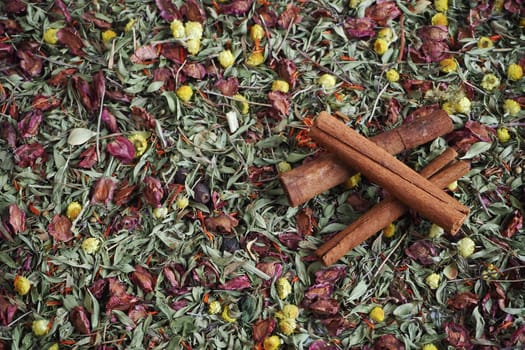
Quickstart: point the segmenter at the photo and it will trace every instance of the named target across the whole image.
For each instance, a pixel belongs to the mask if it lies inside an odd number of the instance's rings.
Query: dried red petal
[[[161,183],[159,179],[149,176],[144,179],[144,185],[143,192],[144,198],[152,207],[157,208],[161,206],[161,202],[164,195],[164,191]]]
[[[54,237],[58,241],[68,241],[73,238],[73,234],[71,230],[72,224],[70,220],[64,215],[55,214],[51,222],[48,226],[48,231],[50,235]]]
[[[21,167],[29,167],[27,166],[33,167],[38,159],[41,159],[44,163],[47,159],[47,155],[42,145],[37,142],[23,145],[15,149],[14,154],[14,159],[16,164]]]
[[[132,272],[130,276],[131,281],[139,287],[145,294],[152,292],[155,284],[155,277],[148,271],[140,265],[135,265],[135,271]]]
[[[445,26],[434,26],[430,25],[428,26],[424,26],[417,30],[417,34],[420,39],[424,42],[446,41],[448,37],[448,28]]]
[[[115,191],[113,201],[117,206],[122,206],[126,205],[134,194],[137,188],[137,185],[131,184],[129,184],[128,180],[123,180],[123,181],[119,183],[117,188]]]
[[[315,279],[316,283],[329,283],[333,285],[338,282],[342,279],[347,275],[347,266],[340,266],[336,265],[336,266],[327,267],[320,270],[315,273]]]
[[[448,44],[445,42],[437,41],[425,42],[422,47],[422,51],[424,55],[425,62],[429,63],[432,62],[438,62],[446,58],[450,55],[449,52],[450,50]]]
[[[69,80],[70,78],[77,70],[76,68],[69,68],[62,70],[57,73],[53,76],[47,81],[48,84],[56,87],[65,85]]]
[[[130,58],[131,61],[136,64],[146,64],[148,60],[149,61],[156,59],[159,55],[159,51],[155,45],[144,45],[146,46],[139,47]]]
[[[276,26],[278,17],[276,13],[269,6],[265,6],[263,7],[259,7],[257,10],[257,14],[253,16],[253,21],[258,24],[260,25],[264,25],[268,28],[272,28]]]
[[[313,285],[309,287],[307,291],[305,292],[304,297],[311,300],[320,299],[325,299],[329,298],[332,294],[334,290],[334,285],[328,282],[322,282]]]
[[[106,279],[98,279],[88,288],[91,293],[98,300],[99,300],[106,294],[108,287],[108,280]]]
[[[188,0],[186,1],[185,1],[181,8],[181,12],[189,21],[193,21],[203,23],[206,19],[206,14],[204,9],[201,5],[200,3],[195,0]]]
[[[91,331],[91,324],[89,316],[87,312],[83,306],[77,306],[71,310],[69,315],[71,323],[73,324],[74,329],[78,332],[82,334],[89,334]]]
[[[59,106],[61,102],[60,100],[53,96],[36,95],[33,99],[32,103],[32,107],[41,111],[47,111],[55,108]]]
[[[43,113],[39,110],[34,110],[27,113],[18,123],[18,130],[21,137],[26,138],[33,137],[37,135],[39,130],[39,127],[43,119]]]
[[[323,340],[317,340],[313,342],[312,342],[308,348],[308,350],[337,350],[337,348],[335,345],[331,345]]]
[[[415,242],[409,247],[405,248],[405,254],[418,262],[423,265],[430,265],[434,263],[433,257],[436,256],[436,252],[435,248],[431,242],[426,240],[420,240]]]
[[[82,20],[83,18],[86,22],[94,24],[97,28],[105,30],[109,29],[113,28],[112,27],[111,23],[108,22],[97,17],[96,18],[96,13],[92,11],[88,11],[90,12],[84,12],[82,15]]]
[[[474,306],[478,304],[479,299],[478,295],[475,294],[471,292],[463,292],[457,294],[449,299],[447,303],[448,306],[453,308],[457,310],[463,310]]]
[[[20,60],[19,64],[21,69],[28,75],[31,77],[39,76],[42,71],[43,66],[43,62],[41,58],[34,55],[32,49],[28,48],[29,49],[21,49],[17,50],[16,55]]]
[[[181,19],[181,15],[175,4],[170,0],[155,0],[157,7],[160,12],[160,16],[165,20],[169,22],[171,22],[175,19]]]
[[[314,302],[309,305],[308,308],[315,314],[319,316],[328,316],[337,314],[339,310],[339,302],[335,299],[329,298],[331,299],[322,299]]]
[[[3,121],[5,122],[0,123],[0,137],[6,141],[9,146],[10,147],[15,149],[16,145],[17,134],[14,127],[7,121]]]
[[[296,216],[296,221],[297,231],[298,235],[303,236],[311,235],[313,231],[314,227],[317,223],[315,218],[313,215],[313,210],[310,208],[303,208]]]
[[[390,1],[378,1],[377,3],[367,8],[365,12],[365,16],[369,17],[378,23],[379,25],[384,26],[388,25],[388,21],[395,19],[401,15],[401,11],[395,3]]]
[[[101,114],[101,119],[102,121],[105,125],[108,130],[112,133],[117,133],[119,129],[118,126],[116,117],[105,107],[104,107]]]
[[[291,103],[290,100],[290,96],[280,91],[272,91],[268,93],[268,98],[270,103],[271,103],[273,110],[277,112],[279,114],[284,116],[288,115]]]
[[[161,53],[163,56],[180,65],[182,65],[186,59],[187,55],[187,52],[185,48],[177,44],[172,43],[168,43],[166,44],[162,44],[161,47]]]
[[[93,96],[95,100],[94,103],[94,107],[98,110],[103,97],[105,95],[106,87],[106,83],[104,74],[101,69],[100,71],[93,75],[92,84],[92,86]]]
[[[106,312],[110,313],[113,310],[127,311],[131,308],[138,302],[138,298],[130,294],[126,293],[126,287],[119,281],[115,278],[108,278],[109,288],[108,295],[109,293],[109,298],[106,304]]]
[[[0,296],[0,324],[1,326],[6,327],[12,322],[17,311],[17,305],[13,299],[12,303],[11,301],[7,296],[1,295]]]
[[[206,68],[201,63],[193,62],[192,62],[185,64],[182,70],[185,75],[192,78],[196,79],[201,80],[206,76]]]
[[[228,4],[221,4],[221,11],[223,14],[239,16],[246,14],[250,9],[252,7],[253,1],[254,0],[234,0]]]
[[[155,118],[153,115],[148,112],[143,108],[135,106],[133,106],[132,109],[132,115],[133,119],[137,125],[137,128],[143,127],[149,129],[153,129],[156,127]]]
[[[229,77],[225,80],[226,79],[220,79],[215,83],[215,87],[224,95],[227,96],[232,96],[238,92],[239,84],[237,78],[233,77]]]
[[[292,233],[282,233],[278,235],[278,237],[279,241],[288,248],[294,250],[296,250],[299,246],[300,242],[304,241],[304,239],[302,236]]]
[[[115,187],[115,183],[111,178],[107,177],[102,177],[97,180],[94,186],[91,201],[91,203],[103,203],[106,205],[112,200],[114,192]]]
[[[79,167],[88,169],[94,166],[96,163],[98,159],[96,152],[96,146],[92,146],[87,149],[81,153],[79,157],[81,160],[78,164]]]
[[[251,287],[251,283],[247,275],[241,275],[243,276],[238,276],[231,279],[224,283],[219,285],[218,288],[224,290],[242,290]]]
[[[26,11],[27,7],[26,3],[24,1],[20,0],[9,0],[4,3],[4,9],[6,13],[11,14],[20,14]]]
[[[117,136],[114,140],[110,142],[106,145],[106,149],[111,155],[125,164],[131,163],[135,156],[135,149],[131,141],[125,137],[121,136]]]
[[[501,235],[505,237],[510,238],[514,236],[518,231],[522,229],[523,225],[523,216],[519,210],[515,210],[510,220],[509,219],[505,225],[505,228],[501,231]]]
[[[461,325],[450,322],[446,322],[444,326],[447,340],[450,345],[456,348],[460,348],[468,350],[474,348],[470,341],[469,333],[467,329]]]
[[[90,84],[79,76],[75,76],[72,80],[75,88],[79,96],[82,103],[86,109],[90,112],[96,111],[96,106],[95,95]]]
[[[278,19],[277,23],[281,28],[286,29],[292,25],[298,23],[302,20],[302,16],[300,15],[301,11],[299,7],[292,4],[287,4],[286,10],[281,13]]]
[[[277,278],[281,276],[283,268],[281,264],[277,261],[268,261],[264,262],[260,262],[256,264],[256,268],[261,271],[263,272],[272,278]]]
[[[404,350],[405,348],[403,344],[396,338],[394,336],[390,334],[386,334],[378,338],[374,344],[374,350]]]
[[[168,68],[156,68],[153,74],[153,80],[156,81],[160,81],[164,82],[163,88],[166,90],[171,91],[175,91],[175,87],[176,87],[174,76],[172,71]]]
[[[375,29],[376,23],[371,19],[367,17],[361,18],[355,18],[351,17],[346,20],[343,24],[343,28],[346,34],[349,39],[356,38],[369,38],[375,35]]]
[[[139,320],[146,318],[148,315],[148,313],[146,308],[147,307],[142,304],[137,304],[139,305],[134,305],[128,313],[128,317],[136,324],[137,324]]]
[[[83,51],[84,44],[81,38],[76,30],[72,28],[63,28],[57,31],[57,36],[58,42],[67,47],[72,54],[79,56],[84,56],[85,54]]]
[[[332,317],[324,318],[320,321],[325,325],[329,335],[334,337],[339,336],[343,332],[349,329],[352,329],[356,327],[355,323],[351,322],[344,317],[339,315]]]
[[[270,336],[275,328],[276,324],[276,320],[272,318],[268,319],[261,319],[257,321],[253,324],[252,330],[253,338],[254,342],[257,343],[262,342],[266,337]]]
[[[16,234],[22,232],[26,230],[25,222],[26,218],[26,216],[25,212],[20,209],[16,204],[10,204],[8,208],[9,213],[9,217],[8,222],[11,233]]]
[[[292,60],[286,59],[280,59],[277,66],[277,71],[280,78],[288,82],[291,88],[295,88],[296,83],[297,79],[297,68],[295,64]]]
[[[205,224],[208,229],[213,232],[220,233],[224,233],[228,234],[232,233],[234,228],[238,225],[238,220],[230,215],[220,214],[219,216],[213,217],[207,217],[205,220]]]
[[[68,24],[72,21],[72,17],[70,13],[66,4],[61,0],[55,0],[54,2],[53,11],[62,15],[65,19]]]

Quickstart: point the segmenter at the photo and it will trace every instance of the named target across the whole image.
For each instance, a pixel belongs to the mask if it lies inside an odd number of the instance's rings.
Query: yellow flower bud
[[[497,137],[499,141],[499,142],[504,143],[508,142],[511,138],[511,136],[507,128],[503,127],[501,127],[497,129]]]
[[[456,190],[458,186],[458,182],[456,181],[455,181],[451,183],[447,186],[447,189],[451,191],[455,191]]]
[[[479,38],[477,44],[478,48],[485,49],[492,48],[493,46],[493,42],[489,37],[483,36]]]
[[[276,285],[277,293],[280,299],[285,299],[292,291],[292,287],[289,281],[284,277],[282,277],[277,280]]]
[[[511,116],[515,116],[519,114],[521,110],[521,107],[519,103],[511,99],[507,99],[504,101],[503,108],[504,112],[510,115]]]
[[[292,170],[291,164],[285,161],[282,161],[278,163],[276,167],[279,174],[287,172],[291,170]]]
[[[249,113],[249,104],[247,99],[243,96],[239,94],[236,94],[232,96],[235,101],[237,101],[240,106],[240,113],[244,115]]]
[[[82,244],[82,248],[86,254],[95,254],[98,250],[100,246],[100,240],[96,238],[91,237],[86,239],[85,239]]]
[[[234,64],[235,59],[231,51],[229,50],[224,50],[219,54],[218,58],[219,62],[223,68],[226,68]]]
[[[377,36],[378,39],[383,39],[388,43],[390,43],[392,41],[393,37],[393,32],[391,28],[387,27],[385,28],[383,28],[378,31]]]
[[[374,43],[374,50],[377,54],[382,55],[388,50],[388,42],[384,39],[379,39],[376,39]]]
[[[208,313],[211,314],[219,314],[217,313],[221,312],[221,305],[219,301],[213,301],[209,303],[208,308]]]
[[[400,77],[398,72],[394,69],[389,69],[386,73],[386,79],[390,82],[395,82],[399,81]]]
[[[180,100],[184,101],[182,102],[187,102],[191,100],[193,93],[193,91],[191,87],[187,85],[183,85],[177,89],[176,94]]]
[[[266,337],[263,342],[263,346],[264,350],[276,350],[280,347],[281,343],[281,339],[277,335],[273,335],[273,336]]]
[[[440,66],[440,70],[445,73],[455,72],[457,69],[457,65],[456,61],[452,58],[445,58],[439,62]]]
[[[273,91],[279,91],[285,93],[287,93],[289,90],[289,85],[287,81],[281,80],[276,80],[274,81],[273,81],[271,89]]]
[[[31,282],[25,277],[18,275],[17,275],[14,280],[13,285],[15,290],[19,295],[23,296],[29,293],[29,292],[31,288]]]
[[[47,350],[59,350],[59,344],[57,343],[55,343],[51,345]]]
[[[161,219],[165,217],[166,217],[167,213],[168,213],[168,209],[164,207],[158,207],[160,208],[155,208],[153,211],[153,216],[157,219]]]
[[[298,317],[299,313],[299,309],[296,305],[292,304],[287,304],[283,306],[282,311],[282,315],[286,318],[296,319]]]
[[[437,238],[444,234],[444,229],[441,227],[435,224],[432,224],[428,234],[428,237],[434,239],[432,238]]]
[[[203,27],[201,23],[193,21],[190,21],[185,24],[185,34],[187,39],[201,39],[203,35]]]
[[[515,81],[520,80],[523,76],[523,68],[518,64],[510,64],[508,67],[507,72],[507,76],[509,80],[511,80]]]
[[[174,19],[171,23],[170,25],[170,29],[174,38],[176,39],[180,39],[184,38],[185,34],[185,31],[183,23],[179,20],[178,19]]]
[[[57,33],[59,30],[60,29],[50,28],[46,30],[44,34],[43,39],[47,44],[50,44],[55,45],[58,41]]]
[[[490,74],[485,74],[482,80],[481,85],[485,90],[490,91],[499,87],[500,85],[500,80],[496,75],[489,73]]]
[[[521,17],[523,18],[520,18],[519,25],[520,27],[525,28],[525,17]]]
[[[347,189],[352,189],[354,188],[360,183],[361,179],[361,173],[356,173],[347,179],[344,184],[344,188]]]
[[[446,113],[450,115],[455,113],[456,112],[454,104],[450,102],[444,102],[441,108],[446,112]]]
[[[195,55],[200,51],[200,39],[188,39],[186,43],[186,45],[187,49],[190,54]]]
[[[318,80],[319,86],[320,84],[323,89],[329,89],[333,88],[336,84],[336,79],[333,75],[329,74],[323,74]]]
[[[422,348],[422,350],[438,350],[438,348],[433,344],[425,344]]]
[[[188,197],[184,196],[182,196],[177,199],[176,204],[177,208],[181,210],[186,208],[189,204],[189,200]]]
[[[124,31],[127,32],[131,31],[134,26],[136,22],[136,20],[134,19],[130,19],[125,26]]]
[[[79,203],[75,201],[73,202],[71,202],[67,207],[66,212],[66,216],[72,221],[76,219],[80,213],[82,209],[82,205]]]
[[[377,323],[383,322],[385,318],[384,310],[381,307],[377,306],[378,307],[374,307],[369,314],[370,319]]]
[[[265,60],[263,52],[259,51],[254,51],[247,57],[246,61],[246,65],[250,67],[254,67],[262,64]]]
[[[454,107],[455,111],[460,113],[467,114],[470,112],[471,108],[471,102],[467,97],[463,97],[457,101],[454,105]]]
[[[485,280],[494,279],[498,277],[498,271],[497,267],[492,264],[488,264],[487,268],[486,269],[482,271],[482,278]]]
[[[36,320],[32,322],[32,329],[33,333],[37,336],[44,336],[48,334],[50,326],[50,322],[47,320],[41,319],[43,320]]]
[[[474,241],[470,238],[469,237],[465,237],[463,238],[457,242],[457,248],[459,253],[463,258],[467,258],[473,254],[475,250],[475,245]]]
[[[290,335],[293,334],[297,326],[296,320],[294,319],[282,319],[279,323],[279,328],[280,332],[286,335]]]
[[[434,6],[436,10],[436,11],[440,12],[444,12],[448,10],[448,0],[434,0]]]
[[[433,290],[438,288],[439,286],[440,280],[440,276],[436,273],[432,273],[426,277],[425,282],[429,288]]]
[[[264,38],[265,32],[264,28],[260,25],[258,24],[254,24],[250,29],[250,38],[254,41],[261,40]]]
[[[135,132],[129,136],[128,139],[133,145],[135,149],[135,157],[139,157],[144,154],[144,153],[147,149],[148,145],[147,139],[148,133],[144,132]]]
[[[389,238],[393,237],[396,231],[396,227],[394,223],[391,223],[383,229],[383,236],[387,238]]]
[[[108,30],[103,31],[101,35],[102,39],[105,43],[108,43],[117,36],[116,32],[115,32],[112,30],[108,29]]]
[[[431,21],[432,25],[436,25],[447,26],[448,24],[448,19],[446,15],[442,13],[436,13],[431,19]]]

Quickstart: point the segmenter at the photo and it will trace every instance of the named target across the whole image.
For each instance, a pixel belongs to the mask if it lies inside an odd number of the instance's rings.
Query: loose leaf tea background
[[[0,3],[0,349],[372,349],[517,349],[525,344],[524,292],[525,238],[523,227],[523,127],[525,96],[525,14],[522,0],[472,1],[276,1],[254,0],[210,1],[68,1],[10,1]],[[418,171],[449,145],[471,162],[471,173],[449,186],[448,193],[470,208],[471,215],[455,237],[411,212],[395,223],[391,238],[379,233],[351,251],[333,267],[323,267],[314,256],[315,249],[384,197],[385,191],[365,179],[355,178],[292,209],[278,180],[278,175],[324,153],[307,135],[315,115],[325,109],[367,137],[386,131],[442,107],[454,121],[455,131],[397,157]]]

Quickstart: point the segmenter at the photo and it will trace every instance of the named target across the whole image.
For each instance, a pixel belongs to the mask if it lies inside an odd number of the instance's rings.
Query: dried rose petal
[[[139,320],[146,318],[148,315],[148,313],[145,305],[141,304],[137,304],[139,305],[134,305],[128,313],[128,317],[136,324],[137,324]]]
[[[136,64],[144,64],[147,62],[145,61],[150,61],[156,59],[159,55],[159,51],[155,45],[144,45],[146,46],[139,47],[135,52],[130,58],[131,61]]]
[[[93,75],[92,82],[92,86],[93,96],[95,100],[94,102],[94,106],[97,111],[100,107],[100,104],[104,95],[105,95],[106,87],[106,83],[104,74],[101,69],[99,72]]]
[[[72,21],[72,17],[66,5],[62,0],[56,0],[54,1],[53,10],[56,14],[57,13],[61,14],[65,19],[67,23],[70,23]]]
[[[125,164],[131,163],[135,156],[135,149],[133,145],[129,139],[125,137],[121,136],[117,136],[114,140],[110,142],[106,145],[106,149],[111,155]]]
[[[374,350],[404,350],[405,348],[403,344],[396,338],[394,336],[390,334],[386,334],[378,338],[374,344]]]
[[[96,18],[96,13],[92,11],[88,11],[90,12],[84,12],[82,15],[82,19],[89,23],[90,23],[94,24],[97,28],[105,30],[109,29],[113,28],[112,27],[111,23],[108,22],[97,17]]]
[[[9,298],[3,295],[0,295],[0,325],[4,327],[6,327],[12,322],[17,311],[17,305],[13,300],[12,304]]]
[[[296,83],[297,79],[297,68],[295,64],[292,60],[282,58],[278,63],[277,67],[277,71],[280,78],[288,82],[291,88],[295,88]]]
[[[39,76],[42,71],[43,65],[42,59],[34,55],[31,47],[26,49],[21,49],[17,50],[16,54],[20,61],[19,63],[22,70],[31,77]]]
[[[266,262],[260,262],[256,264],[256,268],[261,271],[263,272],[272,278],[277,278],[281,276],[283,268],[281,264],[279,262],[275,261],[268,261]]]
[[[106,279],[98,279],[88,288],[91,293],[98,300],[99,300],[106,294],[108,285],[108,280]]]
[[[50,235],[54,237],[58,241],[68,241],[73,238],[73,234],[71,230],[72,223],[67,217],[63,215],[55,214],[51,222],[48,226],[48,231]]]
[[[26,3],[24,1],[18,0],[9,0],[4,3],[4,9],[6,13],[11,14],[20,14],[26,11],[27,7]]]
[[[26,216],[24,211],[23,211],[15,204],[10,204],[8,208],[9,208],[9,218],[8,223],[12,233],[16,234],[26,230],[25,222]]]
[[[170,69],[166,68],[158,68],[154,71],[153,76],[153,80],[156,81],[160,81],[164,82],[163,88],[166,90],[170,91],[174,91],[176,90],[176,86],[174,77],[173,73]]]
[[[371,19],[367,17],[361,18],[355,18],[351,17],[346,20],[343,25],[344,30],[349,39],[356,38],[369,38],[375,35],[375,29],[376,23]]]
[[[9,146],[9,147],[14,148],[16,147],[16,139],[17,137],[16,132],[14,128],[9,122],[5,121],[1,123],[0,124],[0,137],[6,141]]]
[[[137,127],[143,127],[149,129],[153,129],[156,127],[155,118],[153,115],[148,112],[143,108],[135,106],[133,106],[132,109],[132,115],[133,119],[137,125]]]
[[[218,233],[224,233],[228,234],[232,233],[233,229],[238,225],[238,220],[230,215],[222,214],[215,217],[207,217],[205,220],[205,224],[208,229],[213,232]]]
[[[232,96],[238,92],[239,84],[237,78],[233,77],[229,77],[225,80],[226,79],[222,79],[218,80],[215,84],[215,87],[220,90],[223,95],[228,96]]]
[[[188,0],[186,1],[185,1],[181,8],[182,15],[186,17],[189,21],[193,21],[197,22],[204,23],[206,19],[206,14],[203,7],[202,7],[200,3],[195,0]]]
[[[436,252],[435,248],[431,242],[426,240],[417,241],[410,246],[405,249],[405,254],[411,258],[417,261],[423,265],[430,265],[434,263],[433,257],[436,256]]]
[[[501,231],[501,235],[505,237],[510,238],[514,236],[518,231],[522,229],[523,225],[523,215],[517,210],[515,210],[511,219],[506,222],[505,228]]]
[[[187,52],[185,48],[177,44],[171,43],[161,44],[161,53],[163,56],[180,65],[184,63],[186,59],[187,55]]]
[[[461,325],[450,322],[446,322],[444,326],[447,340],[450,345],[456,348],[460,348],[468,350],[474,348],[470,341],[469,333],[467,329]]]
[[[478,304],[479,296],[471,292],[461,292],[463,293],[459,293],[452,297],[448,300],[447,305],[457,310],[463,310],[476,305]]]
[[[62,70],[57,73],[49,79],[47,81],[48,84],[57,87],[65,85],[73,74],[76,73],[77,69],[75,68],[69,68]]]
[[[164,191],[161,183],[159,179],[149,176],[144,179],[144,183],[145,187],[144,186],[143,192],[144,198],[152,207],[157,208],[161,206],[161,202],[164,195]]]
[[[91,324],[88,313],[83,306],[77,306],[71,310],[69,315],[71,323],[73,324],[74,329],[78,332],[82,334],[89,334],[91,331]]]
[[[31,144],[26,144],[19,147],[15,149],[14,154],[14,159],[16,164],[20,167],[29,167],[27,166],[33,167],[38,159],[41,159],[45,162],[47,159],[47,155],[42,145],[38,143]]]
[[[155,0],[156,5],[160,12],[160,16],[165,20],[169,22],[171,22],[175,19],[181,19],[181,15],[175,4],[170,0]]]
[[[104,107],[101,114],[101,119],[102,121],[105,125],[108,130],[112,133],[117,133],[119,129],[118,130],[117,120],[115,116],[105,107]]]
[[[294,250],[295,250],[299,247],[300,241],[301,243],[304,239],[303,237],[294,233],[282,233],[278,235],[278,237],[279,241],[288,248]]]
[[[274,110],[278,113],[284,116],[288,115],[291,103],[290,100],[290,96],[280,91],[272,91],[268,93],[268,98],[270,103],[271,103],[273,110]]]
[[[448,30],[446,26],[424,26],[417,30],[417,34],[420,39],[424,42],[433,42],[446,41],[448,37]]]
[[[177,311],[183,309],[181,308],[185,308],[188,304],[188,301],[183,299],[175,301],[174,302],[170,304],[170,307],[175,310]]]
[[[103,203],[106,205],[112,200],[114,192],[115,186],[115,182],[111,178],[107,177],[102,177],[98,179],[93,188],[92,196],[91,201],[92,204],[97,203]]]
[[[238,276],[231,279],[224,283],[219,285],[218,288],[224,290],[240,290],[244,289],[249,288],[251,287],[251,283],[247,275],[241,275],[243,276]]]
[[[330,336],[336,337],[346,330],[355,328],[356,324],[348,320],[345,317],[337,315],[339,316],[330,317],[322,319],[321,321],[325,326]]]
[[[339,310],[339,302],[335,299],[330,298],[328,299],[322,299],[314,302],[310,304],[308,308],[315,314],[319,316],[328,316],[337,314]]]
[[[337,348],[335,345],[331,345],[327,343],[323,340],[317,340],[310,344],[310,345],[308,348],[308,350],[337,350]]]
[[[422,47],[422,51],[424,55],[425,62],[429,63],[432,62],[438,62],[448,57],[449,55],[449,45],[445,42],[432,41],[430,42],[424,43]]]
[[[264,25],[268,28],[272,28],[276,26],[278,17],[276,13],[272,10],[270,6],[262,6],[257,9],[257,13],[253,18],[254,22],[260,25]]]
[[[518,341],[520,345],[521,344],[525,344],[525,325],[522,326],[514,331],[512,335],[511,340],[512,345],[518,345]]]
[[[316,283],[328,283],[335,284],[347,275],[347,266],[335,265],[337,266],[332,266],[327,268],[323,268],[315,273],[315,279]]]
[[[67,47],[72,54],[79,56],[84,56],[85,54],[83,51],[84,44],[81,38],[76,30],[72,28],[63,28],[57,31],[57,36],[58,42],[62,44]]]
[[[60,100],[53,96],[50,96],[38,95],[33,98],[32,105],[33,108],[42,111],[47,111],[55,108],[59,106],[61,102]]]
[[[141,288],[144,293],[148,293],[152,292],[155,284],[155,277],[148,271],[140,265],[135,265],[135,271],[132,272],[130,278],[132,282]]]
[[[91,146],[81,153],[79,157],[81,160],[78,164],[79,167],[88,169],[94,166],[98,160],[96,152],[96,146]]]
[[[321,282],[323,283],[318,283],[311,286],[307,290],[304,295],[305,298],[313,300],[316,299],[325,299],[329,298],[332,294],[334,290],[334,288],[333,284],[326,282]]]
[[[185,65],[184,66],[182,70],[185,75],[192,78],[196,79],[201,80],[206,76],[206,68],[201,63],[195,62],[190,62]]]
[[[94,93],[90,84],[79,76],[75,76],[72,80],[75,88],[78,94],[83,105],[88,111],[92,112],[96,111],[96,103]]]
[[[522,0],[506,0],[504,4],[504,9],[513,14],[519,14],[523,17],[525,14],[525,10],[523,5]]]
[[[465,128],[472,132],[472,134],[476,136],[480,141],[489,142],[491,141],[491,138],[489,134],[494,134],[494,131],[492,129],[477,121],[474,121],[470,120],[465,123]]]
[[[299,212],[296,216],[296,221],[297,231],[298,235],[303,236],[312,235],[313,229],[316,224],[316,220],[313,214],[313,210],[310,208],[305,208]]]
[[[134,184],[130,184],[127,180],[122,180],[118,185],[118,186],[115,191],[113,201],[117,206],[123,206],[128,203],[131,199],[131,198],[135,193],[138,186]]]
[[[39,127],[41,123],[43,118],[43,113],[39,110],[34,110],[27,113],[18,123],[18,130],[20,134],[23,138],[33,137],[37,135],[39,130]]]
[[[281,13],[278,19],[277,23],[281,28],[285,29],[289,27],[293,24],[299,23],[302,19],[301,12],[301,8],[298,7],[292,4],[287,4],[286,10]]]
[[[246,14],[250,9],[252,7],[253,1],[254,0],[234,0],[228,4],[221,4],[221,11],[223,14],[239,16]]]
[[[268,319],[261,319],[257,321],[253,324],[252,330],[253,338],[254,342],[257,343],[262,342],[266,337],[270,336],[273,331],[275,328],[276,324],[276,320],[272,318]]]
[[[392,20],[400,16],[401,12],[395,2],[389,1],[378,1],[376,4],[371,6],[366,9],[365,14],[366,17],[369,17],[382,26],[386,26],[390,20]]]

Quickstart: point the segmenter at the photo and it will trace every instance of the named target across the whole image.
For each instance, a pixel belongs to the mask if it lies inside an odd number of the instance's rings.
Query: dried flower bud
[[[386,79],[390,82],[395,82],[399,81],[400,77],[398,72],[394,69],[389,69],[386,73]]]
[[[439,286],[440,280],[440,276],[436,273],[432,273],[426,277],[425,282],[430,289],[437,289]]]
[[[219,53],[218,58],[219,62],[224,69],[233,65],[235,61],[235,58],[232,53],[231,50],[223,50],[223,51]]]
[[[195,201],[200,202],[198,203],[206,204],[210,201],[211,197],[209,187],[204,183],[202,182],[198,182],[194,189],[194,197]]]
[[[177,199],[176,204],[177,208],[181,210],[185,209],[189,204],[189,200],[186,196],[182,196]]]
[[[21,137],[26,138],[33,137],[37,135],[39,130],[39,127],[41,123],[43,118],[43,113],[39,110],[33,110],[25,115],[18,123],[18,128]]]
[[[174,38],[176,39],[180,39],[184,38],[185,34],[184,24],[180,20],[176,19],[175,19],[171,22],[170,27],[170,29]]]
[[[60,29],[50,28],[44,32],[43,40],[48,44],[54,45],[57,44],[58,40],[57,33],[59,30]]]
[[[285,318],[290,318],[295,319],[298,317],[299,313],[299,309],[296,305],[292,304],[287,304],[283,306],[282,310],[282,314],[284,317]]]
[[[264,54],[262,51],[260,51],[256,50],[258,51],[253,51],[247,58],[245,62],[247,66],[251,67],[255,67],[262,64],[265,61]]]
[[[429,231],[428,236],[430,238],[437,238],[444,234],[444,229],[441,227],[433,223]]]
[[[390,238],[394,236],[396,231],[396,227],[394,223],[390,223],[390,224],[386,226],[383,230],[383,236],[387,238]]]
[[[83,306],[77,306],[71,310],[70,315],[70,320],[74,327],[76,331],[82,334],[89,334],[91,331],[91,323],[87,312]]]
[[[159,207],[161,208],[155,208],[153,211],[153,216],[157,219],[162,219],[166,217],[168,213],[168,209],[164,207]]]
[[[499,142],[504,143],[508,142],[511,138],[511,136],[508,129],[504,127],[501,127],[497,129],[497,137],[499,141]]]
[[[184,102],[189,102],[191,99],[193,95],[193,91],[191,87],[187,85],[183,85],[177,89],[176,94],[178,97],[178,98]]]
[[[521,110],[521,107],[519,103],[511,99],[507,99],[504,101],[503,108],[503,109],[505,113],[510,115],[511,116],[515,116],[519,114]]]
[[[279,323],[279,329],[281,332],[282,333],[286,335],[292,335],[294,332],[297,326],[296,320],[294,319],[282,319]]]
[[[499,87],[500,85],[500,80],[496,75],[489,73],[490,74],[485,74],[482,80],[481,85],[486,91],[491,91]]]
[[[454,105],[455,111],[461,113],[466,114],[470,113],[471,107],[471,102],[468,97],[463,97],[457,101]]]
[[[48,320],[42,319],[41,320],[37,320],[33,321],[32,325],[32,329],[33,333],[37,336],[44,336],[48,334],[50,327],[50,323]]]
[[[101,37],[104,43],[108,43],[112,41],[117,35],[117,33],[110,29],[106,30],[101,33]]]
[[[147,137],[148,133],[144,132],[135,132],[128,137],[128,139],[133,145],[135,149],[135,157],[139,157],[142,156],[147,149],[148,147]]]
[[[208,308],[208,313],[211,314],[217,314],[220,312],[221,312],[222,307],[219,301],[213,301],[209,303]]]
[[[374,307],[369,314],[370,319],[377,323],[383,322],[385,318],[384,309],[378,306],[376,307]]]
[[[329,74],[324,74],[319,78],[318,82],[324,90],[325,89],[329,89],[333,88],[336,84],[336,79],[333,75]]]
[[[121,136],[117,136],[114,141],[108,143],[106,146],[107,151],[114,157],[122,162],[122,163],[127,164],[131,162],[135,156],[135,149],[132,143],[125,137]]]
[[[102,203],[102,202],[106,205],[112,200],[114,192],[115,187],[115,183],[111,178],[107,177],[100,177],[95,184],[93,190],[91,201],[91,203]]]
[[[282,277],[277,280],[276,285],[277,292],[280,299],[285,299],[292,291],[292,287],[289,281],[284,277]]]
[[[142,290],[145,294],[152,292],[155,284],[155,279],[152,274],[140,265],[135,265],[135,271],[132,272],[130,278],[134,284],[138,285]]]
[[[279,336],[275,335],[267,337],[264,339],[263,346],[264,350],[278,350],[281,344],[281,340]]]
[[[460,255],[464,258],[466,258],[470,256],[474,253],[475,249],[475,245],[474,241],[470,238],[469,237],[465,237],[463,238],[457,242],[457,248]]]
[[[243,96],[239,94],[236,94],[232,96],[239,106],[241,114],[243,114],[244,115],[249,113],[249,104],[247,99]]]
[[[374,43],[374,51],[379,55],[383,55],[388,49],[388,42],[384,39],[376,39]]]
[[[14,280],[13,285],[15,290],[19,295],[23,296],[29,293],[29,292],[31,288],[31,284],[29,280],[25,277],[18,275],[17,275]]]
[[[517,81],[521,79],[522,78],[524,74],[523,72],[523,68],[518,64],[512,63],[514,64],[510,64],[507,69],[507,76],[509,80]]]
[[[26,222],[26,215],[24,211],[19,208],[16,204],[10,204],[8,208],[9,216],[7,223],[12,234],[17,234],[26,230],[25,220]]]
[[[254,24],[250,29],[250,37],[252,41],[256,41],[261,40],[264,38],[265,32],[264,28],[260,25],[258,24]]]
[[[143,194],[145,199],[152,207],[157,208],[161,207],[161,202],[164,196],[164,191],[161,182],[156,178],[149,176],[144,179],[144,183],[145,187],[143,190]]]
[[[431,343],[432,344],[425,344],[422,348],[422,350],[439,350],[435,345]]]
[[[82,209],[82,205],[79,203],[75,201],[73,202],[71,202],[67,207],[66,211],[66,215],[70,220],[74,220],[77,218],[80,213]]]
[[[238,317],[240,317],[241,313],[240,313],[237,305],[235,304],[227,304],[229,305],[225,305],[221,314],[221,317],[226,321],[232,323],[236,322]]]
[[[85,239],[82,244],[82,248],[85,253],[88,254],[95,254],[98,250],[100,246],[100,240],[96,238],[91,237],[86,239]]]
[[[272,84],[271,90],[274,91],[279,91],[284,93],[288,93],[289,89],[289,85],[287,81],[281,80],[274,80]]]

